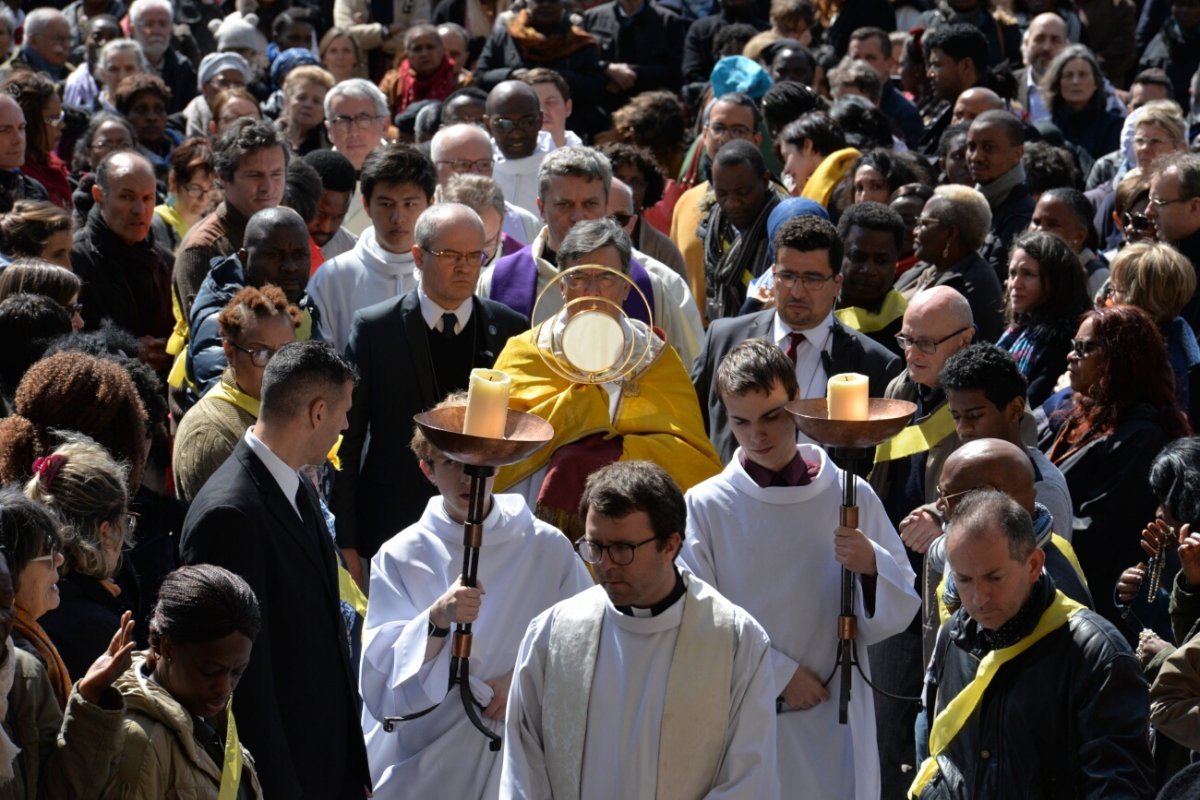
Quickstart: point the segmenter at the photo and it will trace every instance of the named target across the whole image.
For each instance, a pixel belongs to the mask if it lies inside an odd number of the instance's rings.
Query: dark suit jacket
[[[692,375],[710,439],[713,443],[723,464],[728,464],[738,446],[730,429],[724,407],[715,390],[715,374],[722,359],[734,346],[748,339],[771,339],[775,309],[770,309],[753,314],[714,320],[708,329],[702,349],[693,366]],[[882,397],[888,382],[903,370],[903,361],[871,339],[841,324],[835,317],[826,370],[831,375],[846,372],[856,372],[868,376],[871,397]]]
[[[233,697],[240,738],[254,755],[265,797],[360,800],[371,782],[360,722],[356,675],[350,660],[346,629],[340,612],[335,547],[324,528],[314,488],[302,479],[311,523],[303,522],[261,460],[243,440],[195,497],[184,523],[180,558],[185,564],[210,563],[224,567],[244,578],[254,591],[262,611],[262,623],[249,664]]]
[[[359,376],[340,453],[343,469],[336,476],[330,502],[337,519],[337,543],[344,548],[356,548],[362,557],[371,557],[385,541],[418,519],[435,490],[424,477],[409,446],[414,430],[413,416],[434,406],[452,391],[466,388],[469,376],[464,373],[454,386],[437,386],[427,342],[427,326],[422,316],[418,295],[415,290],[356,313],[346,356],[358,366]],[[475,297],[472,315],[478,348],[472,360],[475,368],[490,368],[509,337],[529,329],[529,319],[499,303]],[[372,439],[364,463],[362,454],[368,430]]]

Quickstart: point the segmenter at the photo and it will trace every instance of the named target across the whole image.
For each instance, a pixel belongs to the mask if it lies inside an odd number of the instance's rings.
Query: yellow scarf
[[[882,330],[904,314],[907,307],[907,302],[901,294],[893,289],[888,292],[878,312],[873,312],[861,307],[851,306],[836,310],[834,314],[838,320],[852,329],[864,334],[868,334]]]
[[[948,404],[944,402],[939,408],[921,423],[909,425],[891,439],[877,446],[874,463],[886,462],[926,452],[938,444],[949,435],[955,432],[954,422]]]
[[[990,683],[1002,666],[1027,650],[1043,638],[1066,624],[1070,618],[1084,607],[1056,590],[1054,600],[1044,612],[1032,633],[1011,646],[990,652],[981,659],[975,676],[934,719],[930,731],[930,756],[922,764],[908,794],[909,798],[918,798],[938,773],[937,757],[944,752],[978,707]]]
[[[243,769],[242,751],[233,712],[232,696],[227,705],[227,727],[224,756],[218,800],[236,800],[240,785]]]

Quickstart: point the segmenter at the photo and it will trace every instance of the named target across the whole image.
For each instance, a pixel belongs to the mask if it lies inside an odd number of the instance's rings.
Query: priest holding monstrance
[[[620,460],[649,460],[663,467],[684,490],[720,471],[720,464],[704,430],[698,402],[687,372],[673,348],[666,346],[660,332],[619,312],[630,292],[640,291],[624,277],[630,270],[631,243],[624,231],[610,219],[578,222],[563,238],[557,259],[566,272],[545,291],[562,293],[563,310],[531,330],[510,339],[494,365],[512,378],[511,408],[535,414],[553,424],[554,440],[521,463],[499,470],[496,490],[522,493],[537,515],[577,539],[582,529],[577,513],[584,482],[594,470]],[[586,315],[588,324],[575,324]]]

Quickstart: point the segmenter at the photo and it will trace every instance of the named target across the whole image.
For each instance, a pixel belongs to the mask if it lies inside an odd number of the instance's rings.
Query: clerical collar
[[[747,474],[760,488],[781,487],[794,487],[808,485],[819,472],[820,465],[806,462],[798,451],[788,464],[778,471],[772,470],[749,459],[743,451],[739,450],[739,460],[742,467]]]
[[[658,616],[674,605],[686,593],[686,585],[680,572],[675,570],[676,580],[673,589],[664,600],[648,608],[632,606],[614,606],[620,613],[637,618],[646,618]]]

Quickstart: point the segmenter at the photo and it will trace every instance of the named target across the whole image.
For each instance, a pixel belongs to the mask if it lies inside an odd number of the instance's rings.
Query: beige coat
[[[117,680],[115,687],[123,696],[127,708],[123,723],[124,751],[104,796],[105,800],[162,800],[166,798],[217,799],[220,786],[222,765],[215,762],[197,743],[194,736],[191,715],[164,689],[152,681],[139,681],[136,671],[144,668],[146,656],[142,653],[135,656],[133,666]],[[248,785],[254,798],[262,798],[262,791],[249,753],[243,746],[243,785]]]

